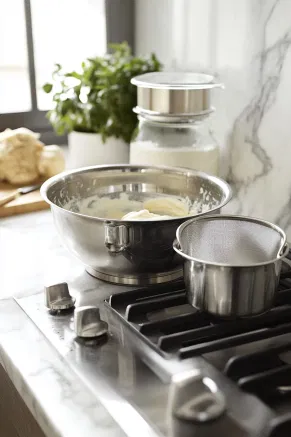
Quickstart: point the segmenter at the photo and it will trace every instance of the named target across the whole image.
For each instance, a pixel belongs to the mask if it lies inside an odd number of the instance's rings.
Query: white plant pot
[[[114,137],[108,137],[104,144],[100,134],[76,132],[72,131],[68,136],[69,153],[68,162],[68,168],[73,169],[82,167],[95,165],[118,164],[129,163],[129,145],[122,140]]]

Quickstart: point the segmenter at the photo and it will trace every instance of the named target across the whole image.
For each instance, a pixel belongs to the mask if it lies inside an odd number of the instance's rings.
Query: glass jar
[[[132,140],[130,148],[130,163],[142,165],[160,165],[184,167],[215,175],[219,174],[219,145],[213,136],[208,123],[209,115],[215,110],[211,105],[211,94],[213,89],[223,85],[215,81],[213,76],[203,74],[186,72],[154,72],[135,77],[131,81],[137,88],[137,106],[133,109],[139,116],[139,125],[137,131]]]
[[[160,165],[185,167],[215,175],[219,175],[219,147],[217,142],[213,136],[206,118],[199,117],[191,122],[181,123],[165,122],[149,120],[140,114],[139,119],[139,125],[130,145],[130,164],[151,165]]]

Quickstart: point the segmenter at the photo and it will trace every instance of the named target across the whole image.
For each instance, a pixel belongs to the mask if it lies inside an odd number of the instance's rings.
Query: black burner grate
[[[176,357],[183,359],[243,344],[274,337],[291,332],[291,267],[285,262],[280,281],[279,293],[276,305],[270,312],[250,318],[235,320],[223,320],[198,311],[188,304],[187,301],[183,282],[177,282],[160,286],[130,291],[110,296],[106,304],[125,325],[132,330],[144,341],[161,355],[167,358]]]

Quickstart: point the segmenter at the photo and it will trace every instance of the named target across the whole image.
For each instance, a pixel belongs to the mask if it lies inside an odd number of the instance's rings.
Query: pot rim
[[[176,232],[176,239],[173,244],[173,249],[182,257],[189,261],[193,261],[207,265],[233,269],[238,268],[250,268],[268,265],[280,260],[285,257],[288,253],[289,249],[289,245],[287,241],[287,237],[284,231],[278,226],[268,221],[253,217],[246,216],[242,215],[222,214],[213,214],[191,219],[181,224],[178,228]],[[194,222],[202,220],[212,220],[221,219],[239,220],[250,221],[264,226],[269,227],[280,234],[282,239],[280,250],[278,252],[277,258],[267,261],[259,263],[231,265],[226,263],[212,262],[194,257],[188,255],[181,250],[180,238],[181,234],[185,227]]]
[[[199,217],[216,211],[226,205],[232,199],[232,190],[229,184],[219,177],[210,175],[206,173],[186,168],[162,166],[139,165],[121,164],[117,164],[113,165],[104,165],[83,167],[79,169],[65,171],[57,175],[52,177],[45,181],[41,187],[40,192],[43,198],[50,206],[70,215],[99,222],[110,223],[118,225],[122,224],[133,225],[133,224],[148,225],[159,223],[161,224],[177,222],[178,223],[182,220]],[[49,199],[47,194],[49,189],[55,184],[69,176],[99,170],[99,171],[108,170],[120,170],[118,169],[147,170],[158,170],[188,176],[199,176],[205,179],[211,180],[223,190],[225,198],[218,206],[202,213],[180,217],[175,217],[164,220],[125,220],[95,217],[67,210],[62,207],[57,205]]]

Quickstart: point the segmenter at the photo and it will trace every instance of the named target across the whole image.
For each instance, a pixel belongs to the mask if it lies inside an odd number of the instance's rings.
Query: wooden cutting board
[[[26,213],[48,209],[49,206],[42,198],[39,190],[32,192],[27,194],[21,195],[17,198],[2,206],[0,206],[0,217],[6,217]],[[4,195],[6,195],[14,191],[19,187],[6,183],[0,183],[0,198]],[[39,182],[34,182],[32,185],[42,182]]]

